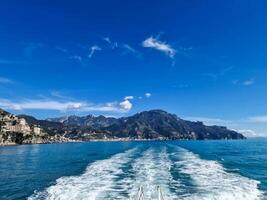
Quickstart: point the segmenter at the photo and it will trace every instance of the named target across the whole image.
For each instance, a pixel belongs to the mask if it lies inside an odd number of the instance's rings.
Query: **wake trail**
[[[137,193],[140,186],[142,186],[144,190],[144,199],[152,200],[153,199],[157,199],[157,191],[155,187],[160,186],[164,195],[166,200],[176,199],[175,195],[170,190],[170,185],[174,186],[179,187],[179,182],[173,179],[170,170],[172,166],[172,162],[169,158],[166,148],[161,148],[159,152],[157,149],[149,148],[151,149],[146,150],[141,157],[135,160],[132,167],[135,175],[133,180],[132,186],[129,192],[130,199],[135,199]]]
[[[156,187],[160,185],[165,200],[235,200],[258,200],[262,198],[262,193],[258,188],[259,182],[236,173],[230,173],[217,161],[203,159],[198,155],[186,149],[172,145],[161,145],[161,146],[146,148],[137,148],[131,149],[125,152],[116,154],[108,159],[96,161],[88,166],[84,173],[78,176],[62,177],[56,180],[56,184],[51,186],[40,192],[37,192],[27,199],[33,200],[38,199],[61,200],[87,199],[92,200],[116,199],[117,200],[135,200],[139,187],[142,186],[144,190],[144,199],[147,200],[157,199],[157,194]]]
[[[175,166],[181,173],[189,175],[193,182],[196,186],[197,192],[189,193],[183,195],[178,199],[189,200],[252,200],[257,200],[262,198],[262,192],[258,188],[259,181],[253,180],[235,173],[231,173],[227,172],[225,168],[217,161],[207,160],[202,159],[196,154],[180,147],[176,147],[176,152],[172,154],[177,158]]]
[[[116,179],[122,174],[121,168],[126,164],[130,162],[132,158],[136,151],[136,149],[132,149],[122,153],[116,154],[108,159],[102,160],[97,161],[89,165],[86,170],[82,175],[76,176],[62,177],[57,180],[55,185],[49,187],[44,191],[33,194],[32,196],[27,199],[31,200],[39,199],[60,200],[88,199],[92,200],[103,199],[107,199],[108,194],[114,190],[114,186],[117,186]]]

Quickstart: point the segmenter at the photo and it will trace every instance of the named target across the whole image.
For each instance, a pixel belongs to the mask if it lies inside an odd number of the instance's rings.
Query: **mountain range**
[[[151,110],[138,113],[132,116],[119,118],[107,117],[102,115],[98,116],[89,115],[85,116],[68,116],[56,118],[49,118],[45,120],[39,120],[31,116],[25,115],[21,115],[15,116],[5,111],[1,110],[0,127],[0,143],[4,144],[7,140],[11,143],[41,143],[67,141],[79,141],[102,140],[141,140],[146,139],[165,140],[194,140],[217,139],[246,139],[243,135],[235,131],[230,130],[223,126],[207,126],[202,122],[195,122],[181,119],[175,115],[162,110]],[[23,133],[19,142],[13,142],[16,141],[7,135],[14,134],[14,131]],[[27,133],[23,130],[12,128],[12,124],[20,124],[30,127]],[[35,138],[34,142],[30,140],[30,137]],[[37,140],[36,138],[43,138]]]

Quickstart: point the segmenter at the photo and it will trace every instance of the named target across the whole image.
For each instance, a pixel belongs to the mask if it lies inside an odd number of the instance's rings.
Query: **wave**
[[[177,151],[175,154],[178,160],[175,163],[176,167],[178,168],[181,173],[189,175],[195,185],[197,192],[184,194],[180,199],[187,200],[252,200],[257,200],[262,198],[262,192],[258,188],[259,181],[253,180],[235,173],[226,172],[226,170],[219,162],[210,160],[205,160],[200,158],[199,155],[193,153],[183,148],[177,147]]]
[[[45,191],[37,193],[28,198],[29,200],[38,199],[63,200],[90,199],[107,199],[108,194],[113,190],[113,188],[117,183],[115,185],[115,179],[120,176],[122,166],[131,161],[131,157],[133,156],[137,149],[132,149],[122,153],[117,154],[108,159],[97,161],[88,166],[86,170],[82,175],[78,176],[62,177],[57,180],[55,185],[48,187]]]
[[[63,200],[82,199],[102,200],[105,199],[116,199],[120,200],[129,199],[135,199],[141,185],[144,189],[144,199],[151,200],[156,198],[156,187],[160,186],[162,190],[165,200],[176,200],[174,199],[188,200],[257,200],[261,198],[262,194],[258,187],[259,182],[232,172],[228,172],[219,162],[210,160],[205,160],[201,158],[196,154],[180,147],[167,145],[168,146],[162,146],[143,148],[137,148],[129,150],[123,153],[119,153],[107,159],[97,161],[89,165],[83,174],[79,176],[62,177],[57,180],[55,185],[53,185],[41,192],[37,192],[30,197],[29,200],[38,199]]]
[[[165,148],[159,150],[153,149],[149,149],[143,153],[144,154],[133,163],[133,170],[135,174],[133,181],[131,190],[129,191],[130,195],[130,199],[134,199],[140,186],[144,187],[144,199],[157,199],[156,196],[157,192],[155,187],[160,186],[164,192],[164,196],[168,199],[175,199],[176,195],[170,191],[170,186],[175,187],[173,186],[179,187],[179,180],[174,180],[170,172],[171,166],[172,168],[172,163]]]

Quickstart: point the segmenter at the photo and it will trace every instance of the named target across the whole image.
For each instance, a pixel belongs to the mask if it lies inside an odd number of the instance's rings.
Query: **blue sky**
[[[160,1],[156,0],[138,1],[121,0],[111,1],[30,1],[0,1],[0,107],[17,114],[24,113],[43,118],[74,114],[82,115],[93,114],[103,114],[107,116],[125,116],[145,110],[159,108],[174,113],[183,118],[203,121],[208,124],[221,124],[237,130],[247,130],[251,134],[267,134],[267,33],[267,1],[232,0],[218,1]]]

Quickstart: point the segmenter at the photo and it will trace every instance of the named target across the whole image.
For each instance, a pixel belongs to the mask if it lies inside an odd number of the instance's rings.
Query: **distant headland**
[[[0,145],[25,144],[58,143],[65,142],[88,141],[109,141],[118,140],[122,141],[135,140],[206,140],[210,139],[214,140],[227,139],[246,139],[243,135],[235,131],[230,130],[223,126],[207,126],[202,123],[204,122],[194,122],[182,119],[174,115],[162,110],[153,110],[141,112],[129,117],[115,118],[111,117],[87,115],[83,117],[77,116],[71,116],[56,118],[51,118],[44,120],[39,120],[31,116],[25,115],[20,115],[16,116],[4,110],[0,109]]]

